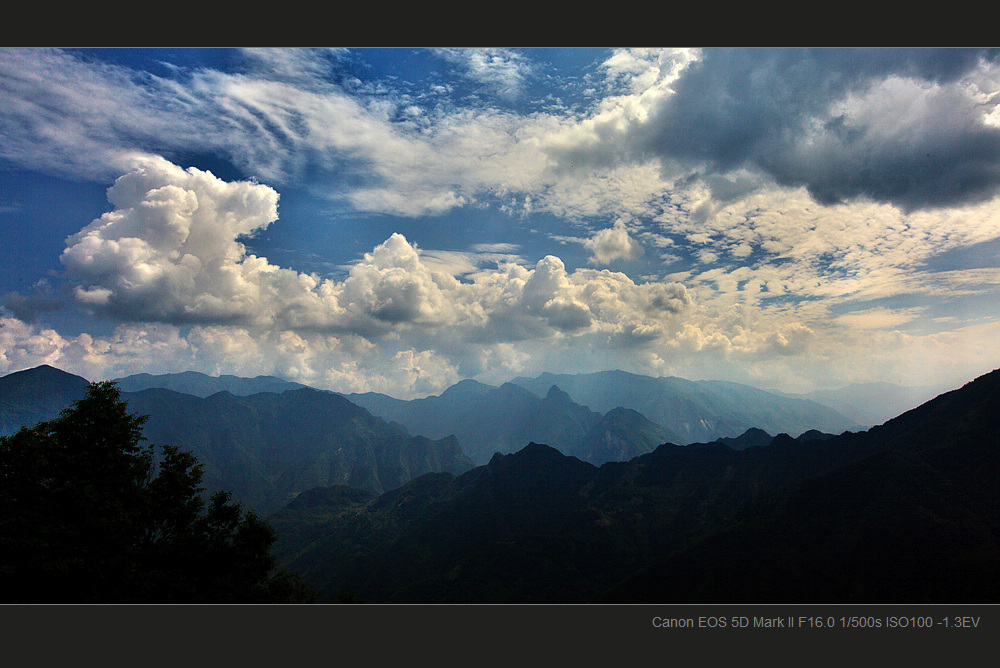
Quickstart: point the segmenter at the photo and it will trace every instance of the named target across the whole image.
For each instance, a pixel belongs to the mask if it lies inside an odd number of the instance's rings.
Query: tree
[[[37,424],[0,439],[0,601],[9,602],[53,603],[156,602],[254,603],[261,602],[305,602],[315,599],[296,576],[279,569],[269,550],[277,537],[268,522],[232,502],[228,492],[217,492],[206,501],[201,487],[202,467],[195,456],[174,446],[164,446],[158,458],[153,445],[143,445],[142,428],[148,417],[130,414],[113,381],[91,383],[84,398],[74,403],[53,420]]]

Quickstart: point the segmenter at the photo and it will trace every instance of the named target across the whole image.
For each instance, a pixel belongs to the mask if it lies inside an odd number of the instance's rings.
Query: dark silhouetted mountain
[[[328,598],[346,592],[369,602],[562,603],[599,602],[861,602],[996,603],[1000,598],[1000,496],[1000,460],[995,449],[1000,439],[1000,374],[998,370],[866,432],[831,435],[814,432],[797,439],[781,432],[765,445],[736,450],[720,442],[660,446],[649,454],[597,467],[535,443],[513,454],[500,455],[462,475],[429,474],[378,497],[349,497],[337,491],[327,503],[318,491],[303,508],[288,506],[270,517],[280,536],[294,526],[295,543],[277,542],[278,556]],[[741,436],[762,441],[766,435],[751,431]]]
[[[744,506],[731,525],[682,552],[674,554],[618,586],[606,600],[659,601],[668,592],[672,601],[930,603],[998,602],[1000,582],[995,566],[1000,558],[1000,459],[996,450],[1000,439],[1000,372],[995,371],[866,432],[833,438],[824,443],[864,445],[875,453],[818,475],[761,495]],[[722,556],[739,553],[739,560]]]
[[[835,437],[835,434],[830,434],[818,431],[819,430],[810,430],[797,437],[797,440],[801,441],[814,440],[824,440]]]
[[[238,396],[246,396],[262,392],[280,393],[292,389],[302,389],[304,385],[272,376],[259,376],[252,378],[246,378],[229,375],[212,376],[195,371],[187,371],[179,373],[154,375],[142,373],[114,379],[122,392],[136,392],[147,389],[156,388],[166,389],[205,398],[222,390]]]
[[[524,600],[576,598],[577,576],[555,577],[566,564],[558,554],[568,548],[567,526],[581,520],[588,525],[592,518],[578,513],[580,491],[593,476],[594,467],[546,446],[531,444],[515,454],[495,454],[489,463],[458,477],[441,474],[427,475],[376,499],[335,499],[332,503],[301,509],[289,506],[270,516],[280,535],[299,527],[294,541],[279,540],[278,555],[296,553],[293,562],[308,581],[318,584],[329,601],[348,591],[366,601],[429,602],[512,602]],[[525,537],[540,537],[541,545],[525,544]]]
[[[671,432],[638,416],[605,420],[601,414],[574,402],[567,393],[553,384],[538,394],[510,382],[496,388],[467,379],[451,387],[440,395],[407,401],[375,393],[343,395],[348,399],[384,419],[402,424],[412,433],[438,438],[450,435],[456,436],[462,448],[475,463],[484,464],[496,453],[508,454],[531,442],[543,442],[566,454],[599,464],[609,460],[600,458],[605,453],[619,452],[615,457],[648,451],[661,443],[678,439]],[[599,445],[605,434],[610,441],[607,446]]]
[[[0,435],[11,435],[23,426],[51,420],[74,401],[83,398],[90,381],[47,365],[43,365],[34,368],[11,373],[0,378]]]
[[[722,381],[692,381],[674,377],[650,377],[618,371],[584,374],[543,374],[534,378],[516,378],[512,382],[539,394],[553,384],[557,385],[576,401],[602,414],[618,407],[631,408],[679,436],[677,443],[706,442],[721,438],[736,437],[753,427],[772,433],[799,434],[810,429],[836,433],[857,428],[859,424],[826,406],[808,400],[781,396],[745,385]]]
[[[806,431],[794,439],[787,434],[783,434],[773,437],[763,430],[751,428],[738,437],[732,438],[721,438],[713,441],[735,450],[742,450],[753,447],[763,447],[771,444],[777,439],[779,443],[815,441],[836,438],[836,435],[813,430]]]
[[[329,598],[348,591],[370,602],[577,603],[598,600],[606,590],[652,562],[657,556],[671,554],[727,523],[743,502],[768,489],[774,489],[868,454],[849,448],[840,451],[803,444],[787,436],[775,438],[770,446],[738,452],[721,444],[662,445],[653,452],[622,463],[607,463],[599,468],[534,443],[518,453],[501,455],[461,476],[426,476],[373,500],[310,506],[307,512],[289,506],[269,518],[280,534],[275,553],[313,587]],[[293,533],[295,541],[284,541],[286,530]]]
[[[767,446],[773,440],[772,436],[763,430],[755,428],[751,428],[738,437],[732,438],[723,438],[717,439],[717,441],[735,450],[742,450],[751,447]],[[809,434],[814,432],[805,432]]]

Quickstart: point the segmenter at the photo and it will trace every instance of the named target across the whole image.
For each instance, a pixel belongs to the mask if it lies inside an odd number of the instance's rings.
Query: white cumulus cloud
[[[615,222],[612,228],[600,230],[592,237],[584,242],[584,246],[592,252],[593,256],[590,261],[594,264],[608,265],[617,260],[631,260],[643,255],[643,248],[637,241],[630,236],[623,220],[619,218]]]

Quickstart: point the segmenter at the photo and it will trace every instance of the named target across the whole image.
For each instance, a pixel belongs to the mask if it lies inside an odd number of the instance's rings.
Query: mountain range
[[[465,379],[438,395],[407,401],[376,393],[339,395],[389,425],[379,423],[378,442],[397,441],[399,433],[422,437],[418,450],[432,443],[453,451],[456,443],[466,461],[451,456],[449,472],[488,462],[494,453],[513,453],[529,442],[546,443],[562,452],[598,466],[608,461],[625,461],[650,452],[662,443],[682,444],[739,438],[749,429],[798,434],[810,430],[834,433],[857,427],[858,422],[816,402],[732,383],[651,377],[612,371],[593,374],[543,374],[535,378],[520,378],[497,387]],[[280,442],[269,426],[256,422],[272,414],[262,403],[266,394],[273,403],[286,391],[303,400],[315,393],[335,395],[272,376],[243,377],[186,372],[167,374],[137,374],[113,379],[135,407],[152,415],[146,431],[149,439],[175,443],[197,452],[206,466],[206,480],[212,487],[227,485],[254,508],[269,509],[306,485],[306,477],[283,470],[280,475],[258,463],[264,452],[297,451],[290,442]],[[0,378],[0,434],[14,432],[20,425],[50,419],[85,391],[87,380],[44,366]],[[346,472],[347,459],[326,470],[329,482],[348,481],[377,493],[408,480],[409,463],[395,465],[406,474]],[[311,403],[324,403],[331,417],[341,415],[345,406],[329,396]],[[334,446],[312,435],[320,450]],[[288,434],[312,432],[295,424]],[[286,409],[307,420],[306,411],[293,411],[294,401]],[[231,417],[242,412],[250,416],[239,422]],[[279,466],[279,460],[270,457],[271,466]]]
[[[467,379],[451,387],[440,395],[406,401],[375,393],[343,395],[348,399],[384,419],[400,423],[410,431],[434,438],[455,435],[468,456],[478,464],[486,463],[494,453],[510,453],[533,441],[545,442],[564,453],[599,465],[610,459],[625,460],[651,451],[662,442],[679,442],[679,437],[668,429],[651,421],[636,411],[616,407],[603,414],[577,403],[557,386],[551,385],[539,395],[511,382],[495,387]]]
[[[175,445],[194,453],[204,467],[204,484],[208,493],[224,489],[251,509],[264,514],[282,506],[303,490],[320,485],[345,484],[380,494],[428,472],[462,473],[474,465],[462,452],[455,438],[432,439],[410,435],[403,427],[382,420],[335,394],[301,386],[281,393],[259,392],[241,397],[224,390],[205,397],[159,388],[120,393],[132,413],[149,416],[142,434],[153,444]],[[8,434],[21,426],[55,418],[62,409],[83,396],[89,383],[84,379],[46,365],[0,377],[0,423]]]
[[[798,396],[787,396],[740,384],[721,381],[691,381],[675,377],[657,378],[617,371],[586,374],[543,374],[534,378],[519,377],[498,387],[464,379],[438,395],[408,401],[375,392],[342,394],[349,401],[388,421],[402,424],[409,432],[435,439],[455,436],[464,452],[477,464],[486,463],[494,453],[511,453],[532,441],[543,442],[567,454],[598,465],[608,461],[623,461],[651,451],[661,443],[687,444],[741,436],[747,429],[758,428],[774,433],[800,434],[813,429],[832,434],[861,427],[862,423],[820,402]],[[115,379],[124,391],[159,387],[204,397],[221,390],[240,395],[300,388],[304,386],[271,376],[248,378],[208,375],[190,372],[157,375],[141,374]],[[908,388],[883,389],[886,397],[904,393]],[[826,393],[833,400],[841,394]]]
[[[556,384],[576,401],[600,413],[619,407],[633,409],[654,422],[665,426],[678,435],[678,444],[710,441],[724,437],[737,437],[750,428],[758,428],[773,433],[800,434],[811,429],[834,433],[859,427],[859,423],[829,407],[808,399],[782,396],[739,383],[709,380],[693,381],[675,377],[651,377],[619,371],[606,371],[586,374],[542,374],[534,378],[517,377],[511,382],[536,393]]]
[[[730,443],[662,444],[651,453],[598,467],[535,442],[511,454],[495,454],[488,462],[461,475],[429,474],[379,496],[342,487],[322,487],[305,492],[269,518],[281,537],[276,546],[281,559],[328,600],[440,603],[733,603],[994,603],[1000,600],[1000,497],[1000,461],[995,450],[1000,440],[1000,371],[995,371],[867,431],[830,434],[811,430],[795,438],[750,430]]]
[[[342,396],[269,377],[244,379],[188,373],[118,379],[131,412],[150,416],[143,433],[153,443],[176,445],[195,453],[204,466],[207,491],[226,489],[251,509],[267,515],[278,533],[275,554],[327,600],[387,602],[541,603],[880,602],[908,603],[995,602],[1000,599],[1000,498],[1000,461],[994,452],[1000,440],[1000,371],[995,371],[866,430],[841,429],[853,420],[813,401],[726,383],[637,376],[617,372],[520,378],[498,387],[465,380],[435,397],[404,401],[376,394]],[[86,392],[87,380],[46,365],[0,377],[0,435],[50,418]],[[712,438],[687,441],[696,432]]]
[[[195,371],[187,371],[179,373],[155,374],[141,373],[113,379],[123,392],[134,392],[154,388],[161,388],[205,398],[220,391],[225,391],[238,396],[245,396],[263,392],[280,393],[290,389],[300,389],[308,386],[273,376],[259,376],[249,378],[227,375],[212,376]]]
[[[439,395],[406,401],[378,393],[346,394],[346,398],[383,418],[403,424],[412,432],[434,437],[454,434],[475,463],[484,465],[494,453],[509,454],[531,441],[547,444],[565,453],[597,465],[610,461],[624,461],[650,451],[661,443],[685,444],[737,437],[754,427],[770,432],[800,434],[813,429],[832,434],[860,427],[859,422],[817,402],[795,397],[786,397],[741,384],[718,381],[691,381],[674,377],[658,378],[616,371],[585,374],[543,374],[534,378],[521,377],[497,387],[465,379]]]
[[[805,429],[819,428],[836,434],[845,429],[867,428],[881,423],[919,405],[950,388],[942,386],[905,386],[888,383],[855,383],[836,389],[817,390],[807,393],[792,393],[776,389],[767,389],[766,394],[809,402],[795,407],[807,411],[805,418],[773,424],[760,422],[784,418],[769,418],[760,412],[760,396],[771,402],[776,399],[759,394],[765,391],[749,386],[721,381],[691,381],[674,377],[660,379],[617,371],[609,371],[593,374],[543,374],[534,378],[519,377],[510,381],[543,397],[553,384],[572,394],[573,400],[601,414],[620,406],[656,416],[674,435],[673,441],[680,443],[724,437],[734,437],[741,433],[749,415],[754,426],[775,432],[801,433]],[[114,379],[122,390],[131,392],[152,388],[163,388],[204,397],[223,390],[241,396],[262,392],[280,392],[307,386],[273,376],[241,377],[230,375],[213,376],[193,371],[155,375],[142,373]],[[702,404],[686,421],[694,427],[678,426],[664,405],[676,405],[675,412],[686,403],[689,409]],[[701,423],[726,423],[712,415],[741,414],[736,425],[717,433]],[[451,392],[478,385],[484,393],[492,387],[467,379],[450,388]],[[840,415],[823,414],[818,422],[808,411],[815,408],[813,403],[833,410]],[[346,395],[354,398],[367,397],[374,403],[379,396],[391,404],[391,397],[370,393],[363,395]],[[716,408],[728,396],[733,404],[720,413]]]

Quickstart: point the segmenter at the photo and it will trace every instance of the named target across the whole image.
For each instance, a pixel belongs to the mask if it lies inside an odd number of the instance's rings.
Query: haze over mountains
[[[510,453],[531,441],[548,443],[563,452],[598,465],[610,459],[620,461],[648,452],[664,441],[679,444],[738,437],[750,428],[796,435],[812,429],[832,434],[869,425],[851,413],[843,414],[819,402],[722,381],[690,381],[674,377],[657,378],[615,371],[589,374],[543,374],[535,378],[517,378],[496,388],[470,379],[457,383],[440,395],[405,401],[379,393],[341,395],[385,420],[403,425],[411,434],[437,439],[454,435],[465,453],[478,465],[487,462],[494,452]],[[221,390],[243,397],[262,392],[281,392],[306,386],[271,376],[244,378],[229,375],[213,376],[191,371],[164,375],[138,374],[114,379],[123,391],[131,392],[159,387],[204,398]],[[888,398],[907,395],[909,388],[895,387],[882,392]],[[835,403],[838,393],[829,393],[830,403]]]
[[[497,388],[471,380],[461,381],[439,395],[406,401],[378,393],[341,395],[385,421],[398,423],[410,433],[434,440],[454,436],[465,455],[476,464],[484,464],[497,452],[510,454],[532,441],[549,444],[560,451],[597,465],[610,461],[624,461],[651,451],[662,442],[681,444],[738,438],[749,429],[798,435],[810,430],[834,434],[867,426],[866,420],[872,416],[871,402],[857,401],[855,388],[815,395],[826,403],[722,381],[691,381],[675,377],[657,378],[616,371],[587,374],[543,374],[534,378],[518,378]],[[239,396],[307,389],[303,385],[272,376],[245,378],[230,375],[212,376],[192,371],[162,375],[138,374],[115,379],[123,392],[136,393],[153,389],[168,390],[205,399],[220,391]],[[0,406],[0,427],[8,434],[23,423],[51,418],[68,402],[65,388],[46,411],[43,403],[29,408]],[[878,389],[888,406],[899,407],[915,401],[913,389],[886,385]],[[82,387],[81,381],[69,381],[70,389]],[[833,404],[844,407],[845,415],[829,406]],[[11,410],[28,410],[22,415]]]
[[[852,418],[865,427],[876,426],[953,388],[941,385],[903,386],[887,383],[856,383],[834,390],[821,390],[797,394],[772,389],[768,391],[780,396],[810,400],[830,407],[839,412]]]
[[[618,371],[607,371],[589,374],[543,374],[534,378],[518,377],[509,382],[544,398],[553,384],[566,393],[573,401],[602,414],[619,407],[634,409],[667,429],[675,437],[667,440],[682,443],[737,436],[751,426],[777,433],[784,431],[794,434],[810,429],[838,433],[844,429],[875,426],[952,388],[941,386],[905,386],[888,383],[852,384],[836,390],[820,390],[807,393],[791,393],[776,389],[763,390],[750,386],[723,381],[692,381],[674,377],[658,378]],[[154,375],[142,373],[114,379],[123,391],[163,388],[203,397],[224,390],[239,396],[263,392],[278,392],[307,386],[273,376],[241,377],[230,375],[213,376],[188,370],[180,373]],[[405,402],[381,393],[344,394],[358,404],[388,412],[399,411],[416,416],[420,410],[399,408]],[[481,395],[496,387],[465,379],[439,395],[442,400]],[[414,406],[427,407],[434,398],[411,400]],[[776,397],[800,400],[784,406]],[[704,418],[705,413],[721,415],[714,419]]]
[[[403,424],[412,432],[438,437],[454,433],[465,451],[478,464],[486,463],[495,452],[511,453],[533,440],[597,465],[608,461],[623,461],[650,451],[661,443],[685,444],[738,437],[751,428],[798,435],[810,430],[834,433],[861,427],[859,422],[813,400],[781,396],[741,384],[718,381],[690,381],[674,377],[657,378],[616,371],[587,374],[543,374],[535,378],[518,378],[497,388],[466,379],[439,395],[406,401],[375,393],[344,395],[378,416]]]
[[[478,464],[486,463],[495,452],[508,453],[518,450],[531,441],[545,442],[565,453],[599,465],[610,459],[622,460],[651,451],[661,443],[680,440],[677,435],[635,411],[618,408],[603,414],[577,403],[557,386],[550,386],[541,396],[511,382],[495,387],[467,380],[453,386],[440,395],[407,401],[375,393],[345,395],[348,399],[385,419],[401,423],[410,431],[437,438],[453,434],[471,459]]]
[[[617,407],[632,408],[657,423],[667,426],[680,436],[678,443],[689,443],[737,436],[754,427],[773,433],[785,432],[796,435],[811,429],[836,433],[859,426],[858,422],[814,401],[782,397],[750,386],[724,381],[692,381],[675,377],[648,377],[617,370],[586,374],[543,374],[535,378],[515,378],[512,382],[535,392],[554,384],[559,386],[576,400],[602,413]]]

